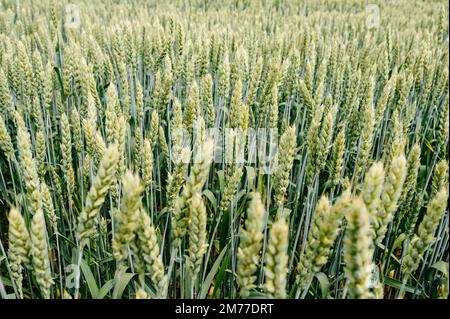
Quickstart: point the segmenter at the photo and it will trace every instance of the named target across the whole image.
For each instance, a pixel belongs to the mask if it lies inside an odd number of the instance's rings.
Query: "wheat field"
[[[449,112],[448,2],[444,1],[258,0],[227,1],[203,0],[16,1],[1,1],[0,17],[0,299],[116,299],[190,298],[387,299],[447,298],[449,286],[448,174]]]

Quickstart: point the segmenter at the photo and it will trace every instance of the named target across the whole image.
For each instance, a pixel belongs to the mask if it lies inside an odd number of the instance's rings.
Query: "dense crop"
[[[373,1],[374,5],[351,0],[263,1],[138,1],[16,1],[8,0],[0,9],[0,298],[442,298],[448,296],[448,143],[449,139],[448,44],[448,4],[444,1]]]

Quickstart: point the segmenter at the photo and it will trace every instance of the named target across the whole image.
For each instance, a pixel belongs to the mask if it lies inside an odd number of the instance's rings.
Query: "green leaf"
[[[204,192],[203,190],[203,195],[210,201],[214,209],[214,212],[218,212],[217,201],[213,193],[209,190],[205,190]]]
[[[230,255],[228,252],[224,261],[221,265],[215,281],[215,284],[213,294],[214,299],[218,290],[223,279],[229,264],[230,260]]]
[[[224,172],[225,171],[221,170],[217,172],[217,177],[218,175],[219,181],[220,193],[223,193],[225,185],[224,178]]]
[[[186,270],[184,274],[183,294],[183,298],[188,299],[193,299],[192,291],[194,290],[190,289],[193,287],[192,276],[191,268],[190,267],[186,267]]]
[[[434,153],[434,150],[431,144],[428,140],[428,139],[425,138],[424,141],[425,146],[426,146],[428,147],[430,151]]]
[[[166,207],[165,207],[158,213],[157,213],[155,222],[157,222],[161,220],[168,212],[168,208]]]
[[[402,282],[400,281],[387,276],[385,276],[385,281],[384,281],[386,285],[399,289],[401,289],[402,285]],[[415,291],[414,287],[413,287],[406,285],[405,284],[404,291],[411,293],[413,293],[415,292],[419,294],[422,292],[419,289]]]
[[[247,299],[271,299],[270,297],[263,293],[258,291],[254,291],[254,290],[249,292],[249,295]]]
[[[58,81],[60,85],[60,91],[63,92],[64,92],[63,82],[60,69],[58,67],[54,66],[53,71],[56,73]],[[66,94],[65,92],[64,96],[64,98]],[[66,90],[67,92],[67,87]]]
[[[247,180],[248,190],[254,190],[255,186],[256,174],[254,167],[250,166],[245,166],[246,170]]]
[[[85,279],[88,285],[90,293],[93,298],[98,294],[99,289],[95,279],[91,270],[89,266],[86,261],[83,259],[81,260],[81,264],[80,266]]]
[[[227,243],[227,238],[229,230],[229,225],[230,219],[229,212],[227,209],[222,216],[221,230],[220,234],[221,234],[219,242],[219,246],[221,250],[225,248],[225,246]]]
[[[12,283],[10,279],[6,277],[0,277],[0,279],[4,286],[6,286],[13,287]]]
[[[110,279],[112,280],[107,281],[101,288],[98,292],[98,294],[93,298],[96,299],[103,299],[107,294],[114,286],[115,282],[115,279]]]
[[[58,232],[58,236],[63,239],[65,240],[63,241],[67,243],[73,248],[78,249],[78,245],[73,241],[67,237],[62,234]]]
[[[202,285],[202,289],[200,295],[200,299],[205,299],[210,288],[212,281],[213,280],[215,275],[228,248],[226,245],[214,263],[209,273],[206,277],[205,280]]]
[[[98,264],[104,264],[110,262],[115,261],[114,257],[112,255],[110,256],[105,258],[98,261]]]
[[[320,284],[322,298],[326,298],[328,296],[330,287],[330,283],[328,278],[325,273],[321,272],[317,273],[316,272],[315,276],[318,280]]]
[[[448,262],[440,261],[437,262],[430,266],[430,268],[433,268],[441,272],[448,278],[449,274],[449,266]]]
[[[127,268],[121,268],[123,269],[117,271],[116,273],[114,289],[114,298],[120,299],[125,289],[130,281],[136,274],[134,273],[125,273],[126,269]]]
[[[238,202],[241,198],[247,194],[246,190],[241,190],[236,194],[235,199],[235,201]]]

